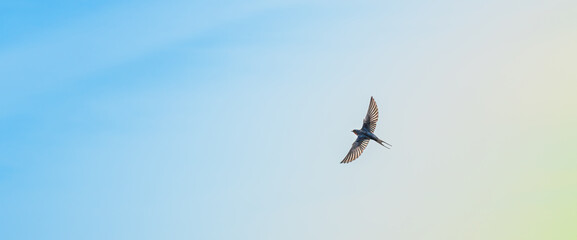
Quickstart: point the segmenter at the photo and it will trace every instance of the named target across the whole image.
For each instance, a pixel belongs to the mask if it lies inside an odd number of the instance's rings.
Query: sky
[[[29,0],[0,3],[0,198],[0,239],[404,239],[495,239],[577,239],[577,148],[577,68],[577,2],[568,0],[531,1],[390,1],[262,0],[184,1],[180,0],[106,1]],[[381,115],[375,133],[393,146],[390,150],[371,142],[361,157],[349,164],[340,164],[356,137],[350,130],[361,127],[371,96],[376,100]]]

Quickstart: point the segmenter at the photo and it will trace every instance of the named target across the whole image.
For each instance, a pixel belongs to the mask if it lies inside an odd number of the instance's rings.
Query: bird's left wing
[[[370,139],[362,137],[359,136],[354,143],[353,143],[351,148],[346,156],[341,162],[342,163],[348,163],[358,158],[362,153],[367,146],[370,140]]]
[[[368,111],[363,121],[363,126],[362,128],[371,132],[373,134],[376,128],[376,124],[378,120],[379,115],[377,105],[373,97],[371,97]]]

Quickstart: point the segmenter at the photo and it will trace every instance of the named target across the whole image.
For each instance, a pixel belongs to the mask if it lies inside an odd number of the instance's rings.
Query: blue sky
[[[463,2],[291,1],[233,1],[203,2],[153,1],[30,1],[0,4],[0,131],[0,239],[447,239],[539,239],[556,234],[557,239],[572,239],[577,234],[568,223],[574,222],[577,179],[572,175],[577,168],[572,142],[577,138],[575,103],[575,4],[571,1],[531,1],[521,5],[514,1]],[[349,131],[360,126],[372,95],[381,110],[376,134],[394,146],[390,151],[372,142],[359,160],[347,165],[339,164],[356,137]]]

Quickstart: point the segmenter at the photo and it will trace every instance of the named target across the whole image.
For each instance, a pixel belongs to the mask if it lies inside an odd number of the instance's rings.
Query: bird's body
[[[369,131],[363,129],[359,130],[356,129],[352,131],[359,137],[357,138],[368,139],[373,140],[385,147],[388,148],[389,148],[388,146],[381,144],[385,142],[384,141],[380,139],[373,133]]]
[[[391,145],[378,138],[374,133],[378,119],[378,109],[375,101],[373,97],[371,97],[369,108],[364,120],[363,121],[363,125],[361,129],[355,129],[351,131],[358,136],[345,158],[340,163],[348,163],[354,160],[360,156],[368,144],[369,140],[373,140],[381,145],[389,149]],[[386,145],[382,144],[385,143]]]

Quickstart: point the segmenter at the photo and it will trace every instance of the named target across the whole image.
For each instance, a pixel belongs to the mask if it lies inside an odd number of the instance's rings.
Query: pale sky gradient
[[[0,239],[344,239],[407,239],[450,240],[577,239],[577,160],[577,96],[577,1],[396,1],[193,1],[36,1],[0,3],[0,156]],[[361,158],[347,165],[339,164],[356,137],[349,131],[360,127],[372,95],[381,109],[376,135],[393,145],[391,151],[371,142]]]

